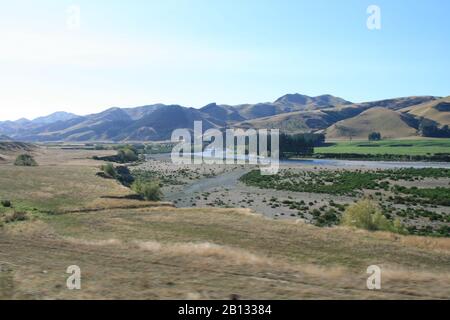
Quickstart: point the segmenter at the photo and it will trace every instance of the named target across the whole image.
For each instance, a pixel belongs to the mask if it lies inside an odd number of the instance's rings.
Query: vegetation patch
[[[392,222],[388,220],[377,203],[369,199],[365,199],[351,205],[347,208],[342,216],[341,223],[342,225],[352,227],[373,231],[387,231],[399,233],[408,233],[399,220]]]
[[[0,202],[0,203],[3,207],[8,208],[12,207],[12,205],[11,201],[7,200],[3,200],[1,201]]]
[[[143,170],[136,170],[132,173],[126,166],[119,166],[115,167],[113,164],[109,163],[101,166],[101,170],[103,171],[98,174],[106,178],[114,179],[123,185],[130,188],[142,198],[142,199],[150,201],[160,201],[163,195],[161,189],[161,184],[154,174],[152,172]]]
[[[450,169],[420,168],[421,169],[409,168],[402,169],[383,170],[367,171],[333,171],[329,170],[302,172],[292,172],[288,170],[282,170],[278,175],[261,175],[260,170],[253,170],[239,179],[247,185],[259,187],[263,189],[273,189],[300,192],[323,193],[341,195],[357,195],[357,191],[360,191],[364,189],[375,190],[379,189],[388,190],[390,184],[388,179],[395,180],[406,180],[412,181],[429,177],[436,178],[450,178]],[[398,191],[409,190],[406,188],[397,188]],[[446,193],[441,190],[439,194]],[[428,194],[426,191],[422,193]],[[421,193],[421,191],[416,192]]]
[[[439,210],[439,206],[450,207],[450,187],[438,186],[433,188],[429,187],[418,188],[414,185],[421,184],[425,185],[429,183],[446,184],[450,176],[450,169],[422,168],[405,168],[399,169],[366,171],[360,170],[318,170],[310,171],[282,170],[276,175],[261,175],[259,170],[252,171],[240,178],[245,185],[268,189],[286,191],[325,194],[357,198],[369,198],[380,205],[375,206],[369,202],[374,208],[371,212],[380,213],[383,217],[376,215],[370,218],[375,220],[366,220],[364,229],[372,229],[432,236],[450,236],[450,216],[447,209]],[[349,210],[348,204],[338,204],[331,200],[328,204],[313,202],[297,201],[289,199],[281,200],[272,197],[266,204],[273,208],[284,207],[298,212],[291,214],[308,220],[318,226],[331,226],[339,224],[342,215]],[[370,226],[371,222],[379,226]]]
[[[133,184],[131,188],[144,199],[148,201],[159,201],[161,200],[163,195],[160,188],[160,184],[156,181],[150,181],[136,180]]]
[[[101,168],[102,172],[98,173],[98,175],[104,177],[104,178],[115,179],[120,183],[125,186],[130,187],[135,180],[135,179],[128,168],[129,167],[123,166],[119,166],[115,167],[113,164],[109,163],[108,164],[102,165]]]
[[[135,162],[139,160],[138,151],[134,146],[128,145],[126,146],[120,147],[117,151],[117,155],[100,157],[96,156],[93,157],[94,160],[98,160],[110,162],[123,163],[128,163]]]
[[[421,188],[413,187],[409,188],[401,186],[395,186],[394,191],[409,195],[412,195],[412,197],[400,198],[405,202],[418,202],[418,198],[420,198],[420,201],[425,203],[430,204],[445,206],[450,206],[450,188],[436,187],[438,188]]]
[[[9,213],[0,214],[0,226],[4,225],[2,224],[7,224],[11,223],[24,221],[28,219],[28,216],[26,212],[25,212],[14,211]]]
[[[179,175],[184,176],[190,173],[185,169],[180,169],[173,173],[165,173],[158,171],[146,169],[135,169],[131,171],[133,176],[136,180],[156,180],[160,182],[165,185],[181,185],[186,184],[176,177]]]
[[[32,156],[28,154],[22,154],[18,156],[17,157],[14,163],[15,166],[36,166],[38,165],[33,156]]]

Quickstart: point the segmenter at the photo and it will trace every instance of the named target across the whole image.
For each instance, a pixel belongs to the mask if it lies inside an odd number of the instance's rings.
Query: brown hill
[[[392,110],[380,107],[376,107],[365,111],[355,117],[337,122],[326,130],[326,135],[328,139],[347,139],[351,137],[358,139],[366,139],[371,132],[380,132],[383,138],[400,138],[418,136],[417,131],[418,121],[410,115],[405,114]]]
[[[450,125],[450,96],[448,97],[410,107],[402,109],[399,111],[409,114],[413,115],[417,117],[423,117],[432,120],[436,122],[440,125]]]
[[[296,133],[309,132],[312,130],[319,130],[327,127],[332,124],[327,114],[321,111],[298,111],[296,112],[285,113],[269,117],[259,118],[239,123],[235,126],[247,129],[249,128],[262,129],[279,129],[286,133]]]

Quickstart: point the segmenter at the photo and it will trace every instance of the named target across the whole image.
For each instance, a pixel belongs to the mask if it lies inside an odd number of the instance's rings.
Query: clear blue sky
[[[411,95],[450,95],[450,1],[440,0],[415,1],[399,0],[318,0],[312,1],[290,0],[220,0],[131,0],[127,1],[101,0],[65,0],[11,1],[0,0],[0,120],[34,117],[61,110],[82,114],[97,112],[112,106],[126,107],[157,103],[176,103],[191,107],[200,107],[211,102],[231,104],[271,101],[284,94],[297,92],[310,95],[331,94],[356,102]],[[377,4],[381,10],[381,30],[369,30],[366,26],[368,5]],[[70,5],[78,5],[80,9],[80,30],[71,30],[67,25]]]

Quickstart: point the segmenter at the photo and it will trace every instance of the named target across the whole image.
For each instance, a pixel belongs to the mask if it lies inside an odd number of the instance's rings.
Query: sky
[[[0,120],[12,120],[24,117],[30,119],[57,111],[67,111],[82,115],[101,111],[110,107],[129,107],[160,103],[199,108],[209,103],[235,104],[273,101],[286,93],[300,93],[310,95],[332,94],[356,102],[415,95],[450,96],[450,0],[347,0],[343,1],[325,0],[304,1],[300,0],[108,0],[0,0]],[[367,8],[375,4],[380,10],[380,29],[368,29],[367,20],[374,18]]]

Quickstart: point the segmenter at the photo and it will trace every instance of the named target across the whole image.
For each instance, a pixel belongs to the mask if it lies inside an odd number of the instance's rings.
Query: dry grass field
[[[396,235],[382,232],[373,233],[342,228],[319,228],[292,220],[276,221],[243,209],[189,209],[175,208],[163,203],[140,202],[126,198],[130,191],[112,180],[104,179],[96,176],[100,162],[89,159],[98,151],[39,149],[34,151],[39,166],[30,168],[15,167],[8,163],[0,165],[0,199],[10,199],[16,208],[26,211],[28,219],[5,224],[0,228],[0,299],[227,299],[234,295],[246,299],[450,299],[450,240]],[[382,290],[372,292],[366,288],[366,270],[371,264],[382,267]],[[73,291],[66,289],[66,268],[78,264],[82,273],[82,289]],[[8,214],[8,209],[1,209],[0,214]]]
[[[113,207],[147,206],[152,204],[150,203],[125,198],[132,192],[127,188],[123,187],[114,180],[104,179],[96,175],[102,162],[91,160],[93,155],[113,155],[115,151],[64,150],[51,148],[52,149],[37,148],[32,153],[40,166],[34,167],[18,167],[13,165],[13,159],[0,166],[0,198],[11,200],[19,210],[49,211],[60,212],[86,210],[95,210]]]

